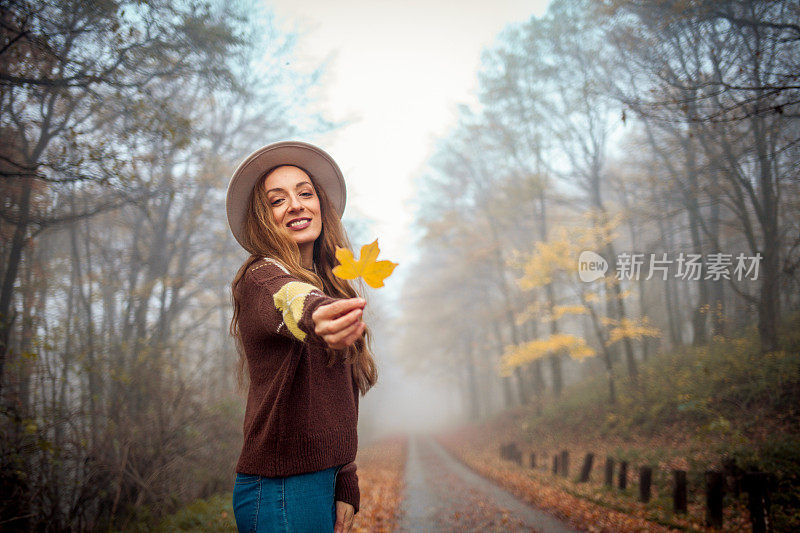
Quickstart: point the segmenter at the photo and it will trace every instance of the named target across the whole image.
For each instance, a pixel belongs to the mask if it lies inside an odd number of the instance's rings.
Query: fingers
[[[340,300],[317,308],[312,315],[315,325],[315,333],[323,339],[332,349],[342,349],[351,345],[364,333],[366,326],[361,320],[366,301],[362,298],[351,298]]]
[[[362,308],[357,308],[344,315],[336,319],[330,321],[327,326],[328,332],[334,334],[342,331],[360,320],[363,313]]]
[[[360,322],[353,325],[345,331],[339,334],[340,338],[334,342],[342,347],[346,347],[352,345],[363,333],[366,327],[365,322]]]
[[[344,511],[343,507],[339,505],[339,502],[337,502],[336,509],[336,522],[334,528],[334,533],[344,533]]]
[[[351,345],[362,335],[366,327],[364,322],[359,321],[349,326],[345,329],[335,334],[323,335],[323,339],[327,342],[330,347],[336,349],[341,349]]]
[[[334,533],[349,533],[351,532],[354,520],[354,507],[348,503],[340,501],[336,501],[336,522],[334,528]]]
[[[315,328],[316,333],[321,336],[328,335],[336,335],[346,329],[354,323],[358,322],[363,312],[359,307],[336,319],[329,319],[317,317],[314,318],[316,327]]]
[[[333,319],[350,312],[356,308],[363,309],[367,301],[362,298],[350,298],[348,299],[342,299],[330,304],[318,307],[314,314],[318,315],[320,319]]]

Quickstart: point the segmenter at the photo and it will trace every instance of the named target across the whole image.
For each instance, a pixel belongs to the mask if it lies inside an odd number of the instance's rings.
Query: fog
[[[229,492],[248,429],[244,422],[247,391],[237,389],[240,354],[232,334],[232,282],[245,263],[290,248],[291,275],[344,300],[344,282],[368,300],[363,314],[371,345],[353,344],[363,359],[347,377],[357,384],[371,357],[378,367],[378,382],[359,398],[359,451],[395,458],[394,467],[366,462],[365,471],[402,475],[402,444],[409,435],[473,431],[470,454],[489,466],[506,438],[552,456],[566,446],[641,446],[628,452],[662,467],[690,464],[699,472],[747,457],[747,468],[797,472],[789,451],[797,447],[797,319],[800,308],[800,105],[798,4],[789,1],[607,2],[584,1],[465,3],[113,2],[34,0],[0,5],[0,169],[1,177],[0,388],[4,500],[0,524],[13,523],[21,530],[108,530],[160,519],[193,502]],[[274,240],[265,231],[244,251],[228,224],[225,202],[231,175],[247,155],[271,142],[303,140],[327,150],[343,172],[348,201],[341,221],[357,259],[364,245],[378,241],[381,253],[347,281],[332,270],[316,280],[296,262],[325,238]],[[398,263],[378,289],[364,285],[377,260]],[[296,324],[291,305],[269,295],[258,305]],[[317,263],[342,262],[329,249]],[[283,216],[277,202],[263,212]],[[787,510],[780,524],[798,524]]]

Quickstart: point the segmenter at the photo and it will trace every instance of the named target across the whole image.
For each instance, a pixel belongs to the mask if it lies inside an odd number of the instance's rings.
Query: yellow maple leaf
[[[343,279],[354,279],[361,276],[368,285],[374,288],[382,287],[384,279],[391,275],[394,269],[399,264],[386,260],[376,261],[379,251],[377,239],[373,243],[362,246],[359,261],[355,260],[351,251],[345,248],[336,247],[335,255],[340,264],[332,269],[333,274]]]

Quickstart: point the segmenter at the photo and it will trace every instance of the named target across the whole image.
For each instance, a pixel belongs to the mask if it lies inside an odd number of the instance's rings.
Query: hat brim
[[[311,175],[317,186],[322,188],[336,211],[339,218],[343,216],[346,200],[346,189],[342,172],[331,156],[316,146],[300,141],[282,141],[262,147],[245,158],[235,171],[229,183],[226,198],[226,209],[229,226],[236,240],[244,247],[241,238],[251,194],[256,182],[271,168],[282,165],[293,165],[301,168]]]

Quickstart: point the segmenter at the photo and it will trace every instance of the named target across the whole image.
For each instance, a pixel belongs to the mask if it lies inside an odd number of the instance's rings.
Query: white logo
[[[608,263],[602,256],[592,251],[582,251],[578,260],[578,273],[582,282],[592,282],[604,276],[608,269]]]

